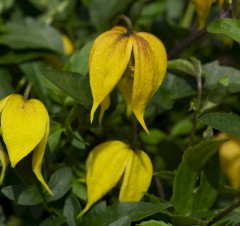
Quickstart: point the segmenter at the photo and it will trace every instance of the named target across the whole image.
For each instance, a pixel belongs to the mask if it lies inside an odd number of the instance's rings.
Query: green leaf
[[[49,202],[58,200],[59,199],[68,192],[68,191],[71,187],[72,176],[72,172],[70,167],[64,167],[62,168],[61,168],[54,173],[50,179],[49,183],[48,184],[54,195],[55,196],[50,196],[48,199]]]
[[[171,136],[176,137],[180,135],[186,135],[190,133],[192,128],[192,120],[189,118],[185,118],[181,120],[174,125],[171,131]]]
[[[196,82],[195,81],[194,77],[186,76],[175,75],[171,73],[167,73],[165,77],[164,81],[160,89],[160,93],[162,89],[167,91],[168,95],[172,99],[179,99],[185,97],[190,96],[196,93],[195,89],[194,87]]]
[[[136,20],[135,24],[136,24],[140,27],[146,27],[151,26],[152,23],[159,14],[163,13],[164,10],[165,12],[167,0],[164,0],[160,1],[152,1],[147,3],[149,4],[143,4],[145,3],[140,1],[139,2],[137,1],[133,2],[135,3],[133,9],[132,15],[135,16],[134,14],[136,14],[140,13],[140,15],[137,15],[137,20]],[[142,8],[139,13],[136,9],[141,8],[141,6]],[[143,5],[145,6],[143,7],[142,7]]]
[[[217,152],[220,145],[226,141],[219,140],[221,141],[207,141],[200,143],[193,147],[188,148],[184,153],[183,158],[183,162],[189,165],[189,166],[193,171],[200,172],[200,171],[211,157]]]
[[[1,54],[0,59],[0,65],[17,64],[32,60],[43,56],[44,54],[41,52],[35,52],[31,51],[22,53],[23,52],[10,51],[5,54]]]
[[[204,76],[204,87],[211,90],[218,89],[216,88],[221,87],[222,90],[225,86],[225,89],[232,93],[239,92],[240,90],[240,85],[239,76],[240,70],[238,70],[232,67],[226,66],[221,66],[218,61],[215,61],[210,63],[203,65],[202,70],[203,68]]]
[[[174,206],[178,214],[189,215],[191,214],[193,199],[194,197],[193,192],[195,185],[197,174],[197,172],[192,170],[186,162],[182,162],[179,166],[176,173],[174,180],[173,191],[173,200]]]
[[[172,224],[168,223],[169,224],[162,222],[164,221],[159,221],[151,220],[149,221],[141,222],[141,224],[137,224],[136,226],[172,226]]]
[[[49,98],[47,95],[47,91],[45,86],[44,85],[43,81],[42,72],[41,71],[44,66],[40,61],[34,61],[36,62],[32,62],[24,63],[20,65],[20,69],[24,72],[24,74],[30,82],[32,82],[34,90],[35,90],[38,96],[43,102],[47,107],[49,109],[51,105],[49,99]]]
[[[57,123],[53,123],[51,120],[50,130],[50,134],[48,138],[48,145],[51,152],[55,150],[60,140],[61,136],[61,135],[65,130],[65,129],[61,127],[61,125]]]
[[[109,224],[109,226],[130,226],[131,224],[131,218],[129,216],[125,216],[121,218],[113,222],[114,223]]]
[[[199,214],[202,216],[207,213],[207,212],[212,206],[216,200],[216,199],[218,195],[219,179],[220,171],[219,160],[217,156],[214,156],[214,158],[211,158],[207,163],[201,175],[200,185],[197,191],[193,201],[193,206],[192,211],[194,215]]]
[[[11,84],[12,81],[11,74],[8,72],[9,71],[3,68],[0,68],[0,82],[1,86],[0,93],[0,99],[1,99],[12,93],[14,93],[14,90]]]
[[[177,170],[174,180],[173,193],[173,200],[174,206],[177,212],[184,215],[190,215],[192,211],[192,208],[194,196],[194,190],[197,177],[202,169],[206,163],[217,151],[219,147],[224,141],[206,141],[195,146],[189,148],[184,152],[183,159]]]
[[[73,180],[72,187],[72,193],[76,195],[79,198],[86,201],[87,199],[87,191],[86,186],[85,186],[77,180]]]
[[[15,0],[1,0],[0,3],[0,13],[1,13],[6,10],[7,10],[13,6],[11,5],[13,5]]]
[[[75,226],[79,225],[79,222],[77,222],[77,216],[82,209],[80,203],[77,198],[73,195],[70,195],[66,200],[63,209],[63,214],[66,218],[66,222],[68,223],[68,226]]]
[[[156,129],[152,128],[154,129],[149,129],[149,134],[144,133],[146,132],[141,131],[140,134],[141,138],[144,142],[145,143],[153,145],[159,144],[158,143],[167,138],[167,134],[166,134],[162,131],[158,129]]]
[[[168,61],[168,69],[171,69],[179,71],[190,75],[194,75],[195,74],[195,70],[194,66],[190,61],[183,59],[175,59],[177,60],[172,60]]]
[[[219,130],[237,137],[240,137],[240,117],[237,115],[233,113],[228,113],[216,112],[212,112],[214,113],[209,113],[204,115],[199,118],[200,121],[205,124]]]
[[[92,104],[92,96],[89,82],[89,78],[86,76],[82,76],[81,74],[70,72],[47,70],[48,71],[43,71],[43,75],[48,79],[55,85],[73,98],[77,101],[84,106],[89,109]]]
[[[44,49],[52,51],[63,54],[63,44],[60,32],[50,26],[41,24],[37,21],[31,18],[27,18],[24,22],[20,23],[21,22],[11,22],[6,25],[9,31],[9,32],[0,36],[0,44],[5,45],[11,48],[20,50],[27,49]]]
[[[200,220],[196,218],[184,216],[178,215],[171,214],[173,215],[170,215],[170,217],[172,220],[174,224],[174,225],[181,226],[206,226],[206,224],[203,224]]]
[[[15,204],[22,205],[27,205],[31,206],[39,204],[43,202],[43,198],[37,187],[33,185],[34,186],[25,187],[17,185],[13,185],[15,186],[9,186],[5,187],[1,190],[4,195],[11,200],[13,200]]]
[[[54,226],[52,225],[57,226],[62,226],[66,221],[65,217],[59,216],[57,217],[50,217],[46,219],[42,222],[41,223],[39,226]]]
[[[224,19],[219,19],[215,20],[212,22],[207,26],[207,30],[209,33],[218,34],[223,34],[228,36],[235,40],[235,41],[240,42],[240,35],[239,31],[240,25],[240,21],[239,19],[227,18],[222,18]]]
[[[65,65],[64,67],[64,71],[74,72],[79,73],[85,76],[86,75],[87,75],[89,71],[88,64],[88,60],[90,52],[93,42],[91,41],[86,44],[79,50],[75,51],[69,60]]]
[[[96,212],[95,213],[94,208],[84,217],[83,218],[82,225],[85,226],[104,226],[108,225],[121,218],[125,216],[129,216],[130,217],[132,222],[140,220],[144,218],[160,212],[165,209],[171,207],[171,203],[157,203],[137,202],[129,203],[125,202],[127,203],[118,203],[108,207],[103,210]]]
[[[133,1],[131,0],[120,0],[122,1],[114,0],[109,1],[107,0],[91,0],[89,8],[90,17],[92,22],[98,29],[103,31],[110,27],[111,23],[111,22],[113,19],[118,13],[123,11],[127,6],[129,4]]]

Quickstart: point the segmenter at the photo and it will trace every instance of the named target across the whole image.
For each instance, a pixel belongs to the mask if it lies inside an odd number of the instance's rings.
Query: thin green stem
[[[26,88],[23,96],[24,96],[24,100],[27,100],[29,97],[30,92],[32,87],[32,83],[30,82],[29,82]]]
[[[181,23],[182,27],[187,28],[189,28],[192,21],[192,19],[194,14],[195,8],[193,4],[191,3],[193,2],[189,2],[186,10],[185,13],[184,17]]]
[[[193,144],[194,139],[196,131],[197,123],[197,119],[200,113],[201,102],[202,96],[202,80],[201,73],[202,75],[201,62],[194,58],[192,58],[192,62],[195,68],[195,75],[197,86],[197,102],[194,111],[194,113],[192,121],[192,128],[189,142],[189,146],[192,146]]]

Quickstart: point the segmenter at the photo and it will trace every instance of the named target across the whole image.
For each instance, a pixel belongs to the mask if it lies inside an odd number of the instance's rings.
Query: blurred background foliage
[[[151,226],[188,225],[240,225],[240,208],[232,208],[229,213],[223,211],[239,199],[240,186],[232,186],[232,181],[240,180],[240,161],[238,155],[238,162],[233,179],[225,174],[220,166],[218,151],[223,141],[215,141],[219,130],[240,138],[240,107],[239,103],[240,81],[240,57],[239,34],[240,24],[239,20],[240,4],[238,0],[224,1],[221,8],[217,2],[213,2],[205,27],[200,30],[194,4],[187,0],[56,0],[0,0],[0,99],[14,92],[23,94],[28,84],[34,84],[29,97],[40,99],[48,109],[51,119],[51,129],[43,168],[43,172],[55,196],[50,197],[42,191],[31,172],[30,159],[26,158],[14,169],[8,167],[0,195],[0,225],[18,226],[31,225],[71,225],[101,226],[112,225],[147,225]],[[119,14],[126,14],[131,20],[135,30],[149,32],[161,39],[166,47],[169,59],[168,70],[164,82],[149,104],[145,116],[150,135],[146,134],[140,127],[136,126],[133,118],[127,118],[123,98],[116,89],[111,95],[111,105],[104,117],[102,125],[98,125],[97,120],[90,126],[89,114],[92,102],[88,73],[88,56],[94,38],[103,32],[110,29],[113,18]],[[108,140],[121,140],[130,144],[135,134],[139,130],[139,148],[145,149],[152,159],[155,171],[151,186],[143,201],[138,203],[117,203],[117,187],[92,209],[87,215],[80,219],[75,218],[85,205],[87,197],[85,181],[85,162],[89,153],[94,146]]]

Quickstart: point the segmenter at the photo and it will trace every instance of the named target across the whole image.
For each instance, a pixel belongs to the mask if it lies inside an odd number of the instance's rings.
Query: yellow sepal
[[[42,167],[43,155],[44,157],[45,149],[47,144],[49,132],[49,119],[48,119],[45,125],[46,127],[44,135],[42,139],[38,145],[36,147],[33,152],[32,161],[32,167],[33,171],[37,178],[43,186],[48,192],[49,194],[53,195],[53,194],[50,188],[49,188],[42,175],[41,169]]]
[[[90,155],[90,159],[88,161],[88,168],[86,181],[87,183],[88,201],[86,206],[83,210],[78,217],[79,217],[86,213],[93,204],[100,199],[106,194],[115,186],[122,176],[128,161],[129,156],[131,157],[131,151],[128,146],[124,143],[119,141],[110,141],[99,145],[93,149]]]
[[[22,96],[17,94],[15,94],[10,96],[5,105],[2,111],[1,118],[1,123],[3,140],[6,145],[12,168],[23,158],[31,152],[39,143],[42,139],[44,135],[46,128],[46,123],[48,119],[48,115],[44,106],[40,101],[34,99],[28,100],[24,100]]]
[[[16,94],[12,94],[10,95],[9,95],[1,100],[0,103],[0,113],[1,113],[7,102],[12,96],[13,95],[14,95]]]
[[[97,108],[101,103],[110,93],[117,84],[125,70],[128,62],[130,58],[132,49],[132,39],[125,35],[126,29],[122,27],[115,27],[111,30],[106,32],[101,35],[94,41],[93,46],[90,53],[89,62],[90,85],[91,87],[93,98],[93,105],[91,110],[91,114],[90,118],[92,123],[94,116],[94,114]]]
[[[134,80],[133,84],[132,105],[132,110],[138,120],[146,132],[148,132],[144,119],[144,115],[145,109],[150,100],[153,95],[157,90],[161,84],[165,75],[167,66],[167,58],[166,51],[164,46],[160,40],[154,36],[148,33],[140,32],[133,35],[134,40],[133,44],[134,66]]]
[[[229,135],[227,134],[221,133],[215,138],[218,139],[230,139],[230,140],[222,144],[219,150],[219,153],[221,165],[224,171],[229,178],[231,183],[232,187],[238,190],[240,189],[240,139]]]
[[[209,15],[212,3],[212,0],[192,0],[193,3],[196,9],[197,15],[199,26],[200,29],[204,27],[206,23],[207,19]]]
[[[5,174],[7,166],[9,163],[9,159],[7,155],[1,146],[0,147],[0,161],[1,165],[0,163],[2,170],[1,168],[0,179],[0,185],[2,184]]]
[[[74,49],[73,43],[72,42],[68,36],[64,34],[62,34],[62,39],[64,50],[65,55],[69,55],[73,53]]]
[[[133,152],[132,150],[132,155],[127,164],[123,180],[119,197],[120,202],[133,202],[140,201],[144,194],[148,189],[150,185],[152,177],[153,169],[151,161],[147,154],[145,152],[141,151]]]

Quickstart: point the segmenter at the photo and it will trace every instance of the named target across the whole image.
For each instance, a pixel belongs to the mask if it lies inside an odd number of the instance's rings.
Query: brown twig
[[[208,34],[205,26],[204,28],[196,31],[189,36],[181,43],[170,51],[168,54],[168,59],[170,60],[176,58],[179,54],[190,46],[197,41],[207,34]]]
[[[240,201],[237,202],[228,208],[226,209],[222,212],[212,219],[212,221],[211,221],[206,225],[209,226],[210,226],[216,223],[222,219],[235,209],[239,207],[240,207]]]
[[[194,32],[189,36],[182,42],[177,46],[176,47],[169,51],[168,55],[168,59],[170,60],[176,58],[179,54],[190,46],[194,43],[198,41],[203,37],[208,34],[207,29],[206,27],[203,28]],[[231,13],[232,9],[230,4],[229,6],[223,7],[220,11],[219,16],[214,19],[225,18],[232,14]]]

